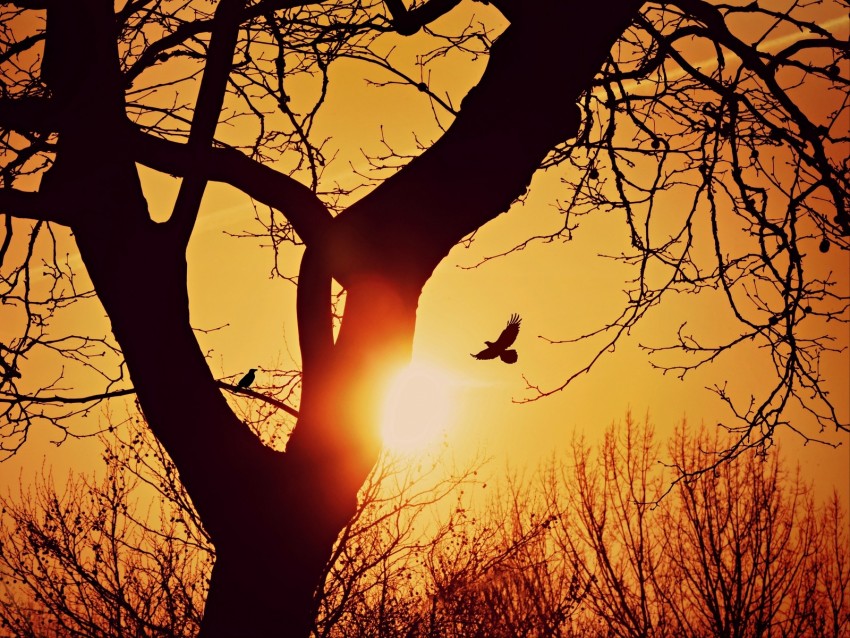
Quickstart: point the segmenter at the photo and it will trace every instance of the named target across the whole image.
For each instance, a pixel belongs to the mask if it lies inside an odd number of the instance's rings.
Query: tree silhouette
[[[609,427],[600,446],[576,440],[569,458],[555,459],[533,472],[512,473],[506,482],[487,488],[478,460],[462,471],[446,471],[447,452],[418,467],[384,454],[365,484],[357,513],[341,533],[320,592],[315,636],[548,636],[598,638],[614,635],[652,635],[660,638],[777,635],[798,638],[840,638],[850,626],[850,538],[846,509],[836,495],[820,503],[777,453],[766,459],[752,449],[712,471],[676,483],[662,503],[638,502],[636,496],[650,496],[680,473],[656,460],[659,447],[649,423],[638,423],[627,414],[624,423]],[[72,474],[61,490],[48,475],[16,497],[0,498],[4,510],[0,524],[0,625],[23,637],[144,635],[149,636],[190,636],[196,633],[214,552],[166,454],[139,421],[117,427],[104,441],[108,471],[102,479]],[[670,444],[670,455],[685,469],[727,445],[717,433],[682,425]],[[160,497],[158,507],[145,513],[133,484],[152,487]]]
[[[103,637],[127,635],[169,637],[195,635],[200,625],[206,582],[214,558],[210,545],[180,489],[173,470],[166,475],[135,474],[127,468],[142,465],[132,457],[150,453],[150,444],[138,433],[130,440],[114,440],[106,450],[107,471],[103,477],[76,475],[57,486],[53,474],[43,474],[35,483],[16,497],[2,496],[3,516],[0,526],[0,576],[5,584],[0,602],[0,626],[18,636],[36,637],[69,635]],[[140,505],[149,486],[162,489],[152,508]]]
[[[469,9],[472,3],[446,0],[341,3],[288,0],[155,1],[13,0],[0,7],[2,84],[0,115],[4,153],[0,205],[6,225],[0,252],[4,309],[11,319],[1,345],[4,450],[11,454],[22,445],[33,422],[46,420],[74,436],[76,416],[88,414],[99,401],[134,392],[151,430],[174,463],[216,552],[200,635],[307,635],[314,597],[338,534],[356,510],[359,489],[380,455],[373,425],[386,375],[410,355],[418,296],[434,269],[456,244],[511,207],[541,167],[568,166],[564,229],[540,240],[569,238],[578,217],[594,208],[618,213],[625,221],[631,247],[616,257],[637,268],[623,313],[594,333],[604,344],[557,389],[530,388],[533,398],[550,394],[587,370],[650,310],[673,294],[717,292],[741,331],[718,342],[682,326],[671,345],[647,346],[658,356],[677,349],[684,358],[655,364],[681,375],[751,343],[769,353],[776,373],[767,392],[741,400],[732,387],[715,386],[740,422],[723,459],[769,441],[777,427],[788,425],[813,438],[823,427],[848,431],[822,382],[820,356],[836,346],[825,324],[846,319],[847,303],[831,276],[809,266],[818,250],[848,249],[847,102],[839,98],[817,110],[804,99],[805,90],[847,89],[845,44],[824,25],[822,7],[791,3],[782,8],[697,1],[574,3],[545,0],[492,2],[498,13],[441,36],[436,20]],[[296,301],[301,365],[296,423],[281,452],[241,421],[222,393],[192,329],[189,313],[187,249],[209,181],[225,182],[272,210],[267,232],[274,246],[303,242]],[[375,64],[428,100],[444,133],[412,159],[394,153],[374,159],[373,188],[364,195],[328,187],[322,173],[327,159],[313,128],[336,70],[349,59]],[[428,65],[450,53],[486,58],[484,74],[458,105],[430,88]],[[91,333],[55,339],[50,329],[63,308],[96,294],[108,317],[114,340]],[[96,392],[68,394],[60,381],[27,380],[25,360],[46,351],[79,368]],[[182,178],[169,219],[152,220],[137,166]],[[385,46],[419,34],[429,36],[418,79],[394,62]],[[93,288],[82,285],[73,263],[52,249],[66,231],[71,233]],[[33,285],[32,271],[43,258],[48,285]],[[344,313],[336,311],[334,280],[345,290]],[[788,418],[799,407],[812,422],[804,428]]]

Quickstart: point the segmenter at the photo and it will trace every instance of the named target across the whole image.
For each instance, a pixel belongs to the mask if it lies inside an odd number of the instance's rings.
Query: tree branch
[[[195,20],[188,22],[183,22],[170,33],[149,45],[125,74],[125,80],[129,86],[139,75],[167,56],[167,51],[198,35],[211,32],[215,28],[213,20]],[[274,11],[313,4],[320,4],[326,0],[263,0],[243,10],[240,15],[238,20],[240,24],[246,21]]]
[[[775,68],[762,60],[755,48],[744,43],[730,31],[723,14],[717,7],[701,0],[672,0],[674,4],[709,28],[713,39],[729,49],[740,58],[747,68],[758,75],[773,96],[787,113],[799,129],[804,141],[811,146],[811,155],[800,152],[800,157],[805,161],[810,162],[823,177],[823,184],[829,191],[832,197],[832,203],[836,208],[836,218],[844,233],[850,235],[850,212],[846,207],[846,192],[831,166],[824,149],[821,130],[804,112],[801,107],[780,84],[775,74]]]
[[[548,152],[557,144],[576,135],[580,121],[576,103],[608,55],[611,47],[636,15],[642,3],[636,0],[593,4],[568,4],[541,0],[517,11],[513,22],[492,47],[489,62],[481,81],[467,95],[456,120],[442,137],[418,157],[336,218],[333,241],[334,277],[342,282],[359,272],[389,272],[423,282],[452,247],[465,236],[508,209],[527,187]],[[552,69],[562,69],[562,77],[553,77]]]
[[[398,34],[407,36],[415,34],[424,26],[432,22],[448,12],[460,3],[460,0],[432,0],[410,10],[406,9],[402,0],[385,0],[385,4],[392,17],[392,23]]]
[[[0,127],[14,130],[40,132],[49,132],[57,130],[59,113],[54,100],[42,97],[22,97],[20,98],[8,98],[0,99]]]
[[[194,170],[205,179],[226,183],[238,189],[254,199],[279,211],[287,217],[294,229],[306,244],[312,245],[328,234],[333,217],[318,197],[307,187],[290,177],[251,159],[235,149],[221,147],[204,149],[200,152],[192,152],[187,145],[158,138],[141,132],[133,127],[128,136],[128,142],[137,161],[151,168],[182,177]]]
[[[135,388],[128,388],[91,395],[75,397],[54,395],[50,396],[34,396],[5,392],[0,395],[0,403],[12,403],[23,402],[35,404],[82,404],[91,403],[103,400],[136,394]],[[297,418],[299,414],[298,410],[277,399],[251,389],[238,386],[217,380],[216,385],[235,394],[242,394],[265,402],[276,407]],[[4,363],[0,359],[0,365],[7,367]],[[13,370],[16,376],[21,375]]]
[[[294,417],[298,418],[300,415],[299,411],[285,403],[277,399],[251,389],[237,386],[226,383],[222,381],[216,381],[216,384],[220,387],[236,394],[242,394],[260,400],[280,409]]]
[[[0,64],[5,63],[13,57],[32,47],[45,37],[43,32],[25,37],[19,41],[10,43],[6,49],[0,53]]]
[[[69,220],[63,213],[63,208],[60,202],[50,195],[45,193],[31,192],[8,188],[0,189],[0,213],[4,213],[14,217],[69,225]]]
[[[112,398],[132,395],[136,393],[135,388],[128,388],[79,397],[54,395],[48,396],[28,395],[15,393],[3,392],[0,396],[0,403],[20,403],[22,402],[34,404],[81,404],[92,403]]]
[[[222,0],[216,9],[206,63],[196,103],[187,146],[193,155],[211,147],[224,99],[240,26],[240,16],[245,0]],[[181,185],[169,223],[181,245],[188,243],[198,212],[206,185],[206,179],[191,169]]]

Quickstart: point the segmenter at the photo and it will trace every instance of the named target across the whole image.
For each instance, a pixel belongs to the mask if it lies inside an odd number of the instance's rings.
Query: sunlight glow
[[[421,363],[414,362],[400,370],[390,382],[384,402],[381,420],[381,435],[385,448],[397,453],[410,454],[422,452],[437,442],[449,426],[454,415],[455,398],[452,377],[444,370]]]

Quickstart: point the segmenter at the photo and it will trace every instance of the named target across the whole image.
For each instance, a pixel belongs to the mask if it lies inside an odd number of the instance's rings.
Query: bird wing
[[[497,340],[493,343],[492,348],[496,350],[504,350],[513,344],[517,337],[519,332],[521,320],[520,316],[517,314],[512,314],[506,327],[502,332]]]
[[[475,354],[470,355],[479,360],[484,360],[493,359],[500,355],[499,350],[492,347],[489,347]]]

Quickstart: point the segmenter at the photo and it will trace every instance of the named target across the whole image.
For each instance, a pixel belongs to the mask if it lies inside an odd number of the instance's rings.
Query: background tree
[[[477,479],[477,466],[455,473],[434,472],[446,459],[447,451],[419,469],[384,456],[365,486],[358,512],[341,534],[320,597],[315,636],[533,636],[592,637],[642,635],[699,637],[777,635],[800,638],[840,637],[850,625],[850,541],[846,510],[835,497],[816,504],[810,487],[786,469],[780,454],[766,459],[751,450],[717,469],[678,481],[660,504],[636,503],[632,497],[666,486],[679,474],[646,453],[657,448],[649,423],[638,424],[628,414],[624,423],[610,427],[601,446],[576,442],[572,459],[556,459],[534,472],[516,476],[495,491]],[[101,481],[73,475],[62,489],[47,476],[35,490],[3,499],[0,620],[15,636],[191,636],[197,632],[213,551],[162,450],[140,424],[118,430],[120,443],[108,437],[109,470]],[[704,429],[689,433],[684,425],[670,447],[683,466],[728,444]],[[161,495],[160,508],[140,508],[142,493],[126,489],[134,482],[147,485]]]
[[[806,613],[794,608],[808,596],[800,591],[812,585],[805,574],[806,566],[820,562],[807,556],[824,552],[822,533],[830,535],[830,525],[819,526],[810,487],[801,482],[799,474],[790,477],[779,462],[767,462],[751,451],[737,463],[724,465],[691,481],[685,481],[677,492],[677,506],[671,516],[678,531],[666,552],[680,578],[677,592],[671,592],[670,607],[684,631],[727,636],[762,635],[774,628],[782,635],[833,635],[832,630],[816,626],[826,620],[823,613]],[[703,432],[693,435],[680,430],[673,452],[678,462],[692,473],[704,460],[703,450],[717,449],[719,441]]]
[[[650,345],[659,366],[682,375],[731,351],[758,347],[770,354],[772,387],[752,397],[718,383],[714,390],[730,405],[739,436],[719,456],[725,459],[770,441],[776,427],[789,426],[813,438],[824,428],[848,431],[821,378],[821,355],[835,347],[826,323],[846,320],[847,301],[829,274],[819,272],[810,254],[849,247],[846,79],[840,68],[847,45],[820,23],[820,6],[790,2],[780,8],[691,1],[582,3],[494,1],[500,15],[440,37],[432,26],[441,16],[469,8],[456,0],[337,3],[284,0],[159,1],[19,0],[2,4],[2,93],[0,115],[4,153],[0,206],[5,216],[1,293],[12,325],[1,347],[4,451],[14,452],[24,442],[33,421],[45,419],[73,434],[73,416],[114,395],[134,391],[148,424],[170,457],[216,551],[201,634],[222,635],[307,634],[314,595],[339,532],[357,509],[357,493],[379,456],[374,424],[387,375],[410,355],[417,302],[424,283],[453,246],[512,206],[540,167],[575,166],[566,178],[563,230],[543,239],[571,236],[576,217],[596,208],[616,212],[625,220],[630,248],[617,257],[637,268],[623,313],[591,334],[603,345],[565,381],[585,372],[654,306],[672,294],[717,292],[740,328],[719,341],[681,326],[671,345]],[[296,286],[301,370],[296,427],[288,420],[274,448],[237,418],[210,369],[189,318],[186,251],[208,181],[224,181],[274,211],[267,226],[274,247],[303,242]],[[328,187],[322,176],[327,159],[313,129],[336,65],[349,58],[373,62],[424,95],[445,132],[413,159],[394,155],[375,159],[367,194]],[[487,58],[483,76],[458,104],[429,89],[428,64],[448,52]],[[53,317],[69,304],[95,293],[104,307],[113,339],[93,333],[52,337]],[[44,382],[23,377],[25,359],[48,351],[83,370],[77,386],[98,385],[92,394],[64,392],[66,372]],[[183,178],[168,219],[152,218],[137,165]],[[385,47],[423,30],[431,36],[418,77],[395,65]],[[92,288],[51,247],[70,230]],[[50,286],[33,285],[32,270],[45,255]],[[804,96],[811,88],[840,94],[813,107]],[[344,312],[335,310],[334,280],[345,290]],[[794,409],[808,415],[808,423],[789,420]],[[531,386],[532,398],[555,392]],[[685,355],[671,364],[670,349]]]
[[[61,485],[51,473],[45,473],[35,485],[1,498],[3,513],[0,522],[0,575],[4,590],[0,598],[0,621],[4,630],[16,636],[42,637],[70,635],[92,637],[131,636],[196,636],[214,556],[212,548],[166,454],[139,421],[113,428],[104,440],[104,475],[71,474]]]

